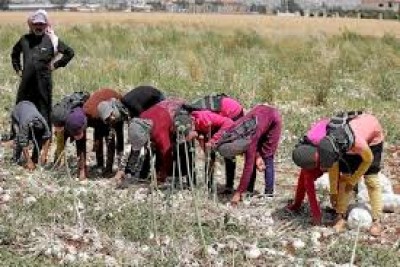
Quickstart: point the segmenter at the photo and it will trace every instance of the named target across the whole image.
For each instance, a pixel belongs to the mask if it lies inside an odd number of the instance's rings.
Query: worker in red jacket
[[[156,169],[158,182],[163,183],[166,181],[167,177],[172,171],[174,151],[176,145],[177,129],[176,125],[178,116],[181,124],[188,125],[181,134],[186,135],[190,132],[191,126],[191,117],[187,112],[177,116],[180,111],[184,101],[179,99],[167,99],[154,105],[140,114],[139,118],[130,122],[129,144],[132,146],[125,151],[122,162],[115,177],[116,181],[122,181],[125,175],[136,161],[128,158],[139,156],[141,148],[147,143],[143,141],[147,135],[151,144],[152,151],[154,151],[156,158]],[[142,127],[146,124],[150,126]]]

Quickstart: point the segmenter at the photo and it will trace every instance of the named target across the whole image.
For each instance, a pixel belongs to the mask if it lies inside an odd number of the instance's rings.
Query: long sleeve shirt
[[[206,138],[211,135],[209,140],[206,140],[211,143],[216,143],[221,137],[225,131],[231,127],[235,123],[231,119],[207,110],[203,110],[201,111],[194,111],[191,115],[195,126],[195,130],[199,133],[205,136]]]
[[[257,117],[257,126],[256,131],[252,137],[248,148],[245,154],[245,162],[243,171],[237,191],[241,193],[245,192],[246,190],[253,172],[255,164],[256,156],[259,155],[263,158],[269,157],[275,154],[278,146],[282,127],[282,120],[280,114],[276,108],[264,105],[258,105],[252,109],[252,110],[234,124],[239,124],[243,121],[253,117]]]
[[[54,47],[51,39],[49,35],[45,34],[41,36],[37,36],[31,33],[22,36],[18,42],[13,46],[11,55],[12,65],[15,71],[19,71],[31,68],[38,70],[49,70],[49,65],[56,55]],[[57,52],[62,54],[61,58],[54,62],[54,67],[57,68],[66,66],[74,56],[74,52],[73,49],[60,40],[58,42]],[[23,57],[23,66],[21,63],[21,58],[20,60],[21,52]]]
[[[40,139],[45,140],[51,138],[51,132],[49,127],[46,121],[36,108],[31,102],[27,101],[22,101],[17,104],[12,112],[12,122],[17,125],[18,133],[16,133],[17,140],[18,146],[25,147],[29,145],[29,139],[31,131],[36,129],[43,133],[42,136],[35,136],[36,139]]]

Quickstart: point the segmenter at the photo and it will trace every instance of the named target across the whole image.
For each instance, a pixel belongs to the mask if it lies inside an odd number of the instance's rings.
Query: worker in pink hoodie
[[[231,119],[233,122],[240,118],[244,115],[244,111],[242,105],[235,99],[224,94],[211,94],[203,97],[194,101],[190,104],[185,104],[184,108],[190,112],[199,111],[210,111],[223,117]],[[236,161],[233,157],[233,159],[225,159],[225,163],[226,183],[224,190],[221,192],[224,194],[229,194],[233,193],[234,189],[234,182],[236,166]],[[212,169],[214,165],[215,159],[215,153],[210,151],[210,164],[207,164],[210,170],[206,170],[212,177]],[[204,135],[202,136],[206,136],[211,132],[207,128]],[[214,130],[220,126],[213,125]],[[206,128],[208,126],[201,127],[205,125],[200,125],[201,128]],[[216,117],[208,119],[214,119],[218,117]],[[198,115],[194,114],[194,116],[200,116]]]
[[[222,135],[224,131],[233,125],[233,120],[227,117],[222,116],[218,114],[208,110],[201,110],[199,111],[193,111],[191,114],[192,119],[194,124],[194,128],[197,133],[197,138],[201,146],[205,152],[210,151],[215,145],[218,140]],[[206,172],[208,176],[207,179],[209,188],[211,188],[212,183],[213,179],[213,168],[216,156],[214,152],[210,152],[210,153],[206,158]],[[234,169],[226,173],[226,179],[227,187],[231,185],[233,189]],[[225,159],[225,164],[231,167],[235,168],[235,164],[232,159]]]
[[[212,95],[207,95],[201,98],[196,100],[189,104],[184,104],[184,108],[191,112],[196,111],[204,110],[208,110],[218,114],[224,117],[230,118],[234,121],[240,118],[244,115],[244,111],[242,105],[235,99],[224,94],[210,94]]]

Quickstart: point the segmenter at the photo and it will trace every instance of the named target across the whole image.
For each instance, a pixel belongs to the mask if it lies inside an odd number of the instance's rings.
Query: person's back
[[[195,111],[191,113],[194,123],[196,131],[200,134],[204,136],[206,141],[215,144],[226,130],[230,128],[234,123],[230,118],[222,116],[218,114],[208,110],[198,110],[200,111]]]
[[[97,108],[98,104],[102,102],[102,101],[106,101],[111,99],[114,98],[119,100],[121,97],[120,93],[112,89],[108,88],[102,88],[93,92],[87,100],[83,106],[86,115],[91,119],[100,119],[99,116]]]
[[[12,119],[16,122],[21,126],[33,121],[36,118],[40,119],[44,117],[39,113],[37,109],[33,103],[29,101],[20,101],[14,108],[12,112]]]
[[[230,118],[231,120],[235,121],[244,115],[244,111],[242,105],[235,99],[224,94],[211,94],[200,98],[193,101],[189,104],[185,104],[184,108],[190,112],[201,111],[210,111],[215,113],[224,117]]]
[[[75,92],[71,94],[64,97],[58,102],[53,106],[52,111],[51,117],[53,125],[56,127],[64,127],[66,118],[68,115],[74,108],[79,107],[83,107],[84,104],[90,96],[90,94],[86,92]]]
[[[172,140],[174,135],[174,127],[173,118],[175,113],[179,108],[183,102],[179,100],[170,100],[168,99],[156,104],[140,114],[140,118],[145,119],[151,120],[153,124],[150,137],[151,141],[155,148],[156,156],[156,167],[160,174],[159,178],[160,182],[164,182],[172,166],[172,156],[174,140]]]
[[[266,105],[258,105],[253,108],[244,116],[234,123],[236,125],[242,123],[242,121],[249,119],[247,118],[256,117],[257,119],[257,128],[255,133],[252,138],[252,142],[256,142],[258,144],[254,147],[262,157],[269,157],[275,153],[279,142],[281,131],[281,126],[282,120],[279,111],[274,107]],[[270,132],[267,139],[266,132]],[[274,131],[270,131],[270,129],[274,129]],[[255,153],[257,151],[252,151]]]
[[[18,161],[22,152],[24,152],[25,159],[27,160],[30,170],[35,169],[34,163],[37,162],[39,153],[45,140],[45,150],[42,161],[47,162],[47,156],[51,135],[50,129],[45,119],[39,112],[33,103],[26,101],[20,101],[14,108],[11,115],[12,119],[12,134],[16,139],[16,144],[14,152],[14,160]],[[29,140],[34,140],[34,152],[31,160],[28,151]]]
[[[42,115],[38,111],[34,104],[28,101],[20,101],[14,108],[12,112],[12,121],[14,126],[18,126],[18,129],[13,128],[19,132],[12,133],[17,135],[17,142],[22,146],[26,146],[28,142],[33,130],[40,130],[44,134],[39,138],[50,138],[51,134],[49,127],[46,121]]]
[[[133,89],[124,95],[121,99],[121,101],[124,105],[129,110],[131,117],[136,117],[140,115],[144,111],[154,105],[165,99],[164,95],[161,91],[154,87],[150,86],[138,86]]]
[[[382,143],[384,139],[383,129],[378,120],[374,115],[364,113],[358,116],[349,122],[350,127],[352,130],[355,137],[355,143],[349,152],[361,152],[363,148],[369,146],[373,146]]]
[[[241,104],[236,100],[230,97],[226,96],[223,96],[221,100],[221,110],[220,108],[219,114],[225,117],[227,117],[235,121],[236,120],[243,116],[243,108]]]

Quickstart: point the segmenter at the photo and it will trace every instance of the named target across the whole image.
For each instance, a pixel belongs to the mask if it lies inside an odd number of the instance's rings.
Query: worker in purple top
[[[251,135],[246,139],[241,140],[239,139],[233,142],[225,143],[217,147],[217,151],[223,156],[228,158],[238,154],[245,153],[245,162],[243,172],[238,187],[230,202],[235,205],[241,200],[242,194],[248,191],[253,193],[256,174],[256,169],[260,171],[264,171],[265,179],[265,188],[264,193],[270,195],[274,194],[275,171],[274,170],[274,156],[276,152],[280,138],[282,126],[282,121],[280,113],[276,108],[266,105],[257,105],[243,117],[236,121],[232,129],[234,129],[251,120],[255,120],[254,129]]]

